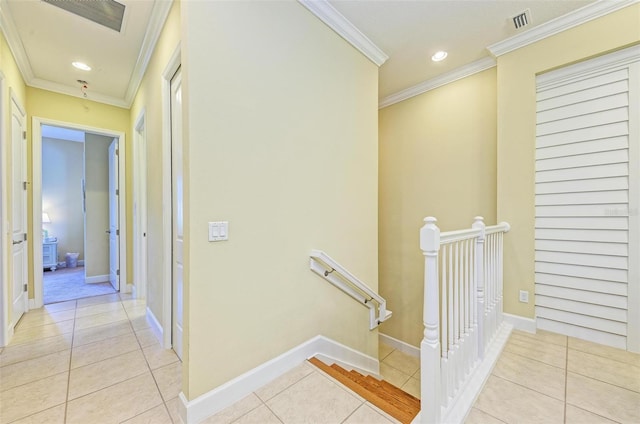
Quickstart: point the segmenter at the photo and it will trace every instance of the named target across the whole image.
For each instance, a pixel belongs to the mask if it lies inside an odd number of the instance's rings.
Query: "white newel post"
[[[477,239],[476,246],[476,260],[475,275],[477,286],[477,294],[476,296],[477,308],[478,334],[477,332],[478,342],[478,355],[480,360],[484,359],[485,347],[484,330],[485,316],[484,263],[484,253],[485,231],[486,226],[483,217],[479,216],[474,218],[474,222],[471,228],[480,229],[480,234]]]
[[[424,337],[421,343],[421,403],[422,407],[420,417],[421,423],[436,423],[440,422],[441,406],[440,348],[439,305],[439,289],[438,256],[440,245],[440,231],[436,224],[437,220],[433,217],[424,218],[425,225],[420,230],[420,246],[425,258],[424,310],[423,314],[424,328]]]

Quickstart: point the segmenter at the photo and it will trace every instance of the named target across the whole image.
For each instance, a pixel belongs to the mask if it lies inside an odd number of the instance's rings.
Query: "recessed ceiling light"
[[[431,59],[436,62],[444,60],[447,57],[448,53],[444,51],[438,51],[433,55]]]
[[[72,62],[72,64],[75,68],[86,71],[90,71],[92,68],[88,65],[82,62]]]

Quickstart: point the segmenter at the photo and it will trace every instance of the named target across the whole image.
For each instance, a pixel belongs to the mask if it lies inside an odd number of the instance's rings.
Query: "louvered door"
[[[634,48],[542,75],[537,79],[537,106],[535,202],[535,295],[537,327],[625,349],[638,350],[627,343],[637,344],[638,340],[638,237],[638,111],[638,64],[639,48]]]

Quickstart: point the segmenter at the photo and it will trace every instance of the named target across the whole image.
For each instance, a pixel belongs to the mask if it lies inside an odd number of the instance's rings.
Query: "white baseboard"
[[[121,293],[126,293],[124,294],[133,293],[133,288],[134,288],[133,284],[127,283],[125,284],[121,282]],[[135,299],[135,296],[134,297]]]
[[[454,402],[450,404],[447,411],[443,417],[442,422],[454,424],[463,423],[490,375],[506,344],[514,327],[508,322],[503,322],[496,334],[485,354],[484,358],[477,368],[473,371],[471,376],[463,386],[464,387]],[[417,416],[413,422],[419,422]]]
[[[359,369],[372,374],[378,374],[379,370],[378,360],[334,341],[323,336],[316,336],[310,340],[257,367],[214,389],[190,401],[186,399],[183,393],[179,393],[179,410],[182,421],[187,424],[193,424],[198,423],[240,400],[259,388],[297,366],[308,358],[318,355],[349,366],[354,369]]]
[[[85,283],[89,283],[90,284],[108,282],[110,281],[109,275],[95,275],[97,276],[85,277]]]
[[[150,328],[160,344],[162,344],[163,338],[163,328],[149,307],[146,307],[146,317],[151,326]]]
[[[28,302],[29,310],[37,309],[36,304],[36,300],[34,299],[28,299]]]
[[[512,325],[514,329],[531,333],[535,334],[537,327],[536,320],[534,319],[519,316],[506,313],[503,313],[503,317],[506,322]]]
[[[397,339],[382,333],[379,333],[379,341],[388,345],[398,350],[418,358],[420,357],[420,348],[419,348]]]

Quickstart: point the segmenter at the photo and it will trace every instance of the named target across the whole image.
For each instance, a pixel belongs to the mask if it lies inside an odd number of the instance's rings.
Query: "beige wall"
[[[188,364],[182,389],[190,400],[320,334],[372,356],[377,356],[377,331],[368,331],[368,310],[308,270],[310,250],[323,249],[377,291],[377,67],[296,2],[182,2],[184,131],[187,198],[185,213],[186,244],[185,325],[188,330],[184,345]],[[213,243],[207,242],[207,221],[229,220],[229,241]]]
[[[484,216],[487,225],[495,224],[496,210],[496,69],[493,68],[382,109],[379,113],[379,182],[380,186],[379,213],[379,274],[381,295],[386,298],[394,316],[382,326],[380,331],[415,346],[419,345],[423,333],[422,314],[424,275],[424,258],[419,247],[419,232],[425,216],[435,216],[442,231],[469,228],[477,215]]]
[[[108,150],[113,138],[100,135],[86,133],[84,147],[85,184],[86,206],[85,229],[85,277],[108,276],[110,271],[109,240],[109,234],[105,232],[109,227],[109,154]]]
[[[31,87],[26,87],[27,128],[27,139],[31,141],[31,133],[32,117],[36,117],[125,133],[126,143],[126,168],[124,174],[127,182],[126,199],[126,220],[128,229],[132,229],[132,190],[131,186],[132,170],[131,127],[130,123],[129,110],[122,108]],[[131,264],[132,256],[132,244],[131,231],[127,231],[127,261]],[[31,143],[28,143],[28,174],[30,179],[32,174],[31,161],[32,156]],[[29,297],[33,298],[33,275],[30,269],[29,284]],[[31,219],[33,206],[30,199],[28,206],[29,212],[29,227],[33,226]],[[132,280],[133,271],[132,267],[127,267],[127,283]],[[32,259],[33,249],[31,245],[30,262]],[[29,200],[33,194],[29,192]]]
[[[162,186],[163,174],[171,171],[163,168],[162,159],[162,130],[164,123],[162,107],[162,74],[180,41],[180,2],[174,1],[166,22],[130,111],[130,120],[132,127],[144,109],[145,117],[147,148],[147,242],[148,252],[147,295],[147,305],[159,321],[163,323],[163,268],[162,264],[163,252],[163,237],[162,214],[164,201],[168,202],[172,199],[163,199]]]
[[[535,107],[536,93],[535,78],[537,74],[596,56],[640,42],[640,4],[636,4],[499,57],[497,86],[498,100],[497,192],[498,196],[497,217],[500,221],[508,221],[513,229],[505,239],[505,271],[504,306],[505,312],[534,318],[534,303],[518,303],[518,290],[526,290],[533,294],[534,290],[534,173],[535,147]]]
[[[0,144],[0,158],[2,162],[0,166],[1,178],[1,195],[0,204],[2,209],[0,227],[3,233],[0,240],[4,242],[2,249],[3,256],[1,265],[0,276],[4,282],[12,281],[13,276],[11,266],[11,261],[6,260],[10,254],[12,245],[10,234],[13,219],[11,215],[12,207],[10,197],[12,183],[11,171],[9,159],[12,155],[11,148],[11,128],[10,124],[11,108],[11,92],[15,95],[22,107],[25,107],[26,100],[25,85],[5,38],[0,31],[0,70],[4,77],[4,86],[5,90],[0,101],[2,105],[0,111],[3,116],[4,127]],[[7,302],[10,307],[2,308],[6,324],[11,314],[11,302]],[[10,284],[6,284],[7,292],[2,294],[2,299],[12,297]]]
[[[58,261],[64,260],[66,252],[79,252],[79,259],[84,260],[84,218],[82,201],[81,181],[83,177],[83,166],[84,144],[80,142],[46,138],[42,139],[42,210],[47,212],[52,222],[43,226],[48,232],[50,237],[58,237]]]

